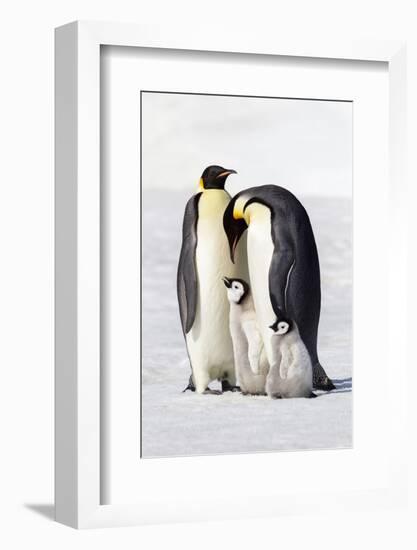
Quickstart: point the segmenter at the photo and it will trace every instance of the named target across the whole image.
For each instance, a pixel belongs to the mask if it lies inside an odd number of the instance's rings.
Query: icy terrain
[[[220,395],[197,395],[191,392],[181,393],[191,375],[181,330],[176,295],[176,270],[181,241],[182,214],[187,197],[183,192],[145,191],[143,195],[143,250],[142,431],[142,457],[149,457],[271,451],[278,450],[338,448],[352,446],[351,311],[351,201],[343,198],[301,198],[310,216],[319,251],[322,280],[322,312],[319,333],[319,355],[321,362],[338,388],[329,394],[322,394],[316,399],[271,400],[266,397],[244,396],[233,392]]]

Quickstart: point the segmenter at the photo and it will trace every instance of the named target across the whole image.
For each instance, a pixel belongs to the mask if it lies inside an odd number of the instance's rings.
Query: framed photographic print
[[[352,283],[352,101],[195,94],[141,91],[142,226],[142,329],[141,414],[142,422],[141,457],[152,457],[352,447],[351,287]],[[276,334],[269,326],[284,321],[285,314],[294,325],[288,333]],[[255,185],[236,183],[242,171],[240,158],[248,158],[246,179]],[[204,165],[217,156],[239,170]],[[290,370],[275,380],[272,355],[283,355],[277,370]],[[318,361],[317,346],[325,357],[323,365],[332,363],[330,381]],[[322,407],[308,401],[315,394],[313,388],[321,392]],[[275,180],[283,181],[295,196],[269,183]],[[243,218],[235,220],[238,210],[251,200]],[[305,339],[313,359],[302,360]],[[229,239],[239,239],[231,261]],[[294,235],[279,236],[281,223]],[[218,399],[202,399],[199,394],[214,395],[222,391]],[[188,206],[182,234],[183,214],[191,193],[192,199]],[[289,263],[281,249],[289,246]],[[319,346],[315,341],[320,317]],[[232,201],[228,191],[240,191]],[[185,168],[189,158],[194,159],[189,171]],[[281,398],[273,403],[264,396]],[[280,210],[285,203],[291,214]],[[286,396],[308,398],[294,401]],[[194,165],[198,177],[191,176]],[[255,397],[242,400],[242,394]],[[194,232],[191,244],[189,231]]]
[[[263,36],[248,41],[237,33],[214,39],[210,35],[184,36],[128,25],[77,22],[56,30],[56,520],[78,527],[262,516],[318,509],[395,505],[404,498],[406,479],[402,471],[404,440],[405,294],[398,291],[399,279],[405,289],[403,166],[405,49],[402,43],[384,42],[296,45]],[[392,363],[396,364],[396,393],[388,390]]]

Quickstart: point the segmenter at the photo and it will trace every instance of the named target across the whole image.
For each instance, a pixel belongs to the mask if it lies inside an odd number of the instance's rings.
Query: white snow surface
[[[322,308],[319,332],[319,355],[322,365],[338,387],[331,393],[320,393],[317,399],[296,399],[274,400],[261,396],[244,396],[239,393],[227,393],[220,395],[198,395],[189,391],[182,394],[191,373],[181,328],[176,295],[176,273],[181,241],[182,216],[188,196],[180,191],[147,191],[143,192],[142,244],[142,453],[143,458],[295,450],[346,448],[352,445],[352,347],[351,314],[352,292],[351,200],[345,198],[313,197],[299,197],[309,213],[316,239],[320,258],[322,285]],[[215,382],[210,385],[214,390],[220,386]]]

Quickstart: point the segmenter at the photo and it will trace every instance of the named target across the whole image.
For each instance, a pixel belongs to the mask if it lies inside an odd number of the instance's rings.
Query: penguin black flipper
[[[272,307],[278,318],[284,313],[284,315],[288,315],[288,304],[287,295],[292,273],[295,263],[295,257],[293,251],[285,248],[276,247],[272,256],[269,274],[269,293]]]
[[[198,283],[196,265],[197,230],[198,210],[198,204],[202,193],[198,193],[189,199],[186,205],[183,222],[183,232],[182,246],[179,261],[177,276],[177,291],[181,322],[184,335],[187,334],[192,327],[195,319],[197,304]]]

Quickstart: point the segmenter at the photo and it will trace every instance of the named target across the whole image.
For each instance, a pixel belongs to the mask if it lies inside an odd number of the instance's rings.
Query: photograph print
[[[352,102],[342,101],[141,91],[141,113],[141,343],[141,458],[348,448],[352,446]]]

